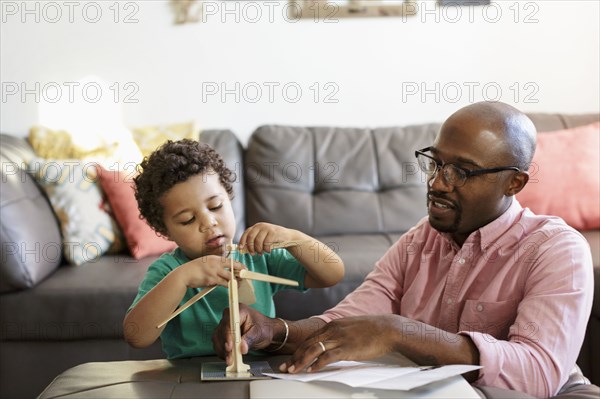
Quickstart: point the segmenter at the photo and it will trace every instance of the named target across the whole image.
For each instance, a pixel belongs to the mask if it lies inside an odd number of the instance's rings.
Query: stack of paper
[[[331,364],[319,372],[291,374],[283,373],[265,373],[265,375],[279,379],[305,382],[316,381],[327,381],[341,383],[353,387],[358,387],[389,390],[410,390],[433,382],[442,380],[481,368],[481,366],[463,365],[450,365],[438,367],[400,367],[396,365],[346,361]]]

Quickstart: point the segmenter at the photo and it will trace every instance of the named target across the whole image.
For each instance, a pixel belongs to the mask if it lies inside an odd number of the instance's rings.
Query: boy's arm
[[[152,344],[160,335],[166,326],[156,328],[159,323],[170,315],[177,307],[185,294],[187,287],[184,275],[183,264],[169,273],[153,288],[142,297],[139,301],[127,314],[123,322],[124,334],[125,340],[132,346],[136,348],[143,348]]]
[[[307,288],[318,288],[331,286],[339,282],[344,277],[344,264],[340,257],[330,248],[322,242],[303,233],[297,232],[300,236],[292,241],[302,241],[299,245],[288,247],[287,250],[303,265],[307,272],[305,276],[304,285]]]
[[[133,347],[142,348],[151,345],[160,335],[165,327],[157,328],[157,326],[171,315],[182,301],[187,289],[220,285],[227,287],[231,274],[230,269],[230,260],[216,255],[212,255],[195,259],[175,268],[141,298],[137,304],[128,312],[123,323],[125,340]],[[234,261],[234,269],[240,270],[245,267],[240,263]]]
[[[306,270],[304,285],[307,288],[318,288],[334,285],[344,277],[344,264],[338,255],[326,245],[312,237],[299,231],[268,223],[258,223],[245,230],[240,239],[240,249],[244,249],[253,255],[271,251],[271,244],[292,241],[298,244],[286,248],[299,262]]]

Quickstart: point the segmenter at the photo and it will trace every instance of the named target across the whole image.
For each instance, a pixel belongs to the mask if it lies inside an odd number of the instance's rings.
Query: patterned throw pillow
[[[96,164],[91,162],[87,163],[77,160],[52,160],[40,158],[33,158],[29,164],[29,169],[33,174],[38,182],[44,189],[59,220],[61,228],[64,254],[69,263],[77,265],[92,261],[107,252],[113,247],[123,246],[123,240],[115,222],[104,209],[104,202],[97,179]]]
[[[184,123],[134,128],[131,129],[133,138],[141,151],[143,156],[147,156],[169,139],[175,141],[186,138],[195,140],[199,140],[199,129],[195,122]]]

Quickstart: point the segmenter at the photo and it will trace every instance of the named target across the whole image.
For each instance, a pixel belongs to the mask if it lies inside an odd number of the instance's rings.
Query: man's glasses
[[[426,148],[416,151],[415,152],[419,167],[425,174],[431,177],[441,170],[443,179],[446,184],[458,187],[463,186],[469,177],[498,172],[507,170],[520,171],[519,167],[513,166],[499,167],[493,168],[472,170],[466,169],[452,163],[448,163],[442,164],[431,156],[426,154],[426,152],[430,152],[433,147],[426,147]]]

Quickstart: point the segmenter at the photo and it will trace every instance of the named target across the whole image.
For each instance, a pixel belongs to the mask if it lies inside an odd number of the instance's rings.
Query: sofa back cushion
[[[56,269],[62,261],[62,243],[58,223],[48,202],[35,180],[24,170],[28,161],[35,155],[25,140],[7,135],[0,135],[0,161],[2,170],[0,184],[0,243],[1,247],[0,272],[0,292],[6,292],[33,287]]]
[[[339,234],[390,233],[406,231],[426,214],[426,189],[424,176],[418,169],[413,151],[431,145],[439,129],[438,123],[414,126],[370,129],[319,127],[263,126],[255,131],[249,141],[245,159],[247,215],[248,226],[263,221],[297,229],[316,236]]]
[[[233,187],[233,195],[232,206],[236,221],[236,228],[235,241],[239,240],[245,228],[245,202],[243,156],[243,149],[241,144],[233,132],[229,130],[205,130],[200,133],[199,141],[209,145],[219,153],[223,159],[227,167],[235,173],[235,180],[232,185]]]
[[[554,113],[556,114],[544,113],[528,113],[527,115],[533,122],[538,132],[539,133],[556,131],[590,124],[600,120],[600,114],[596,113],[578,114],[562,114]]]

